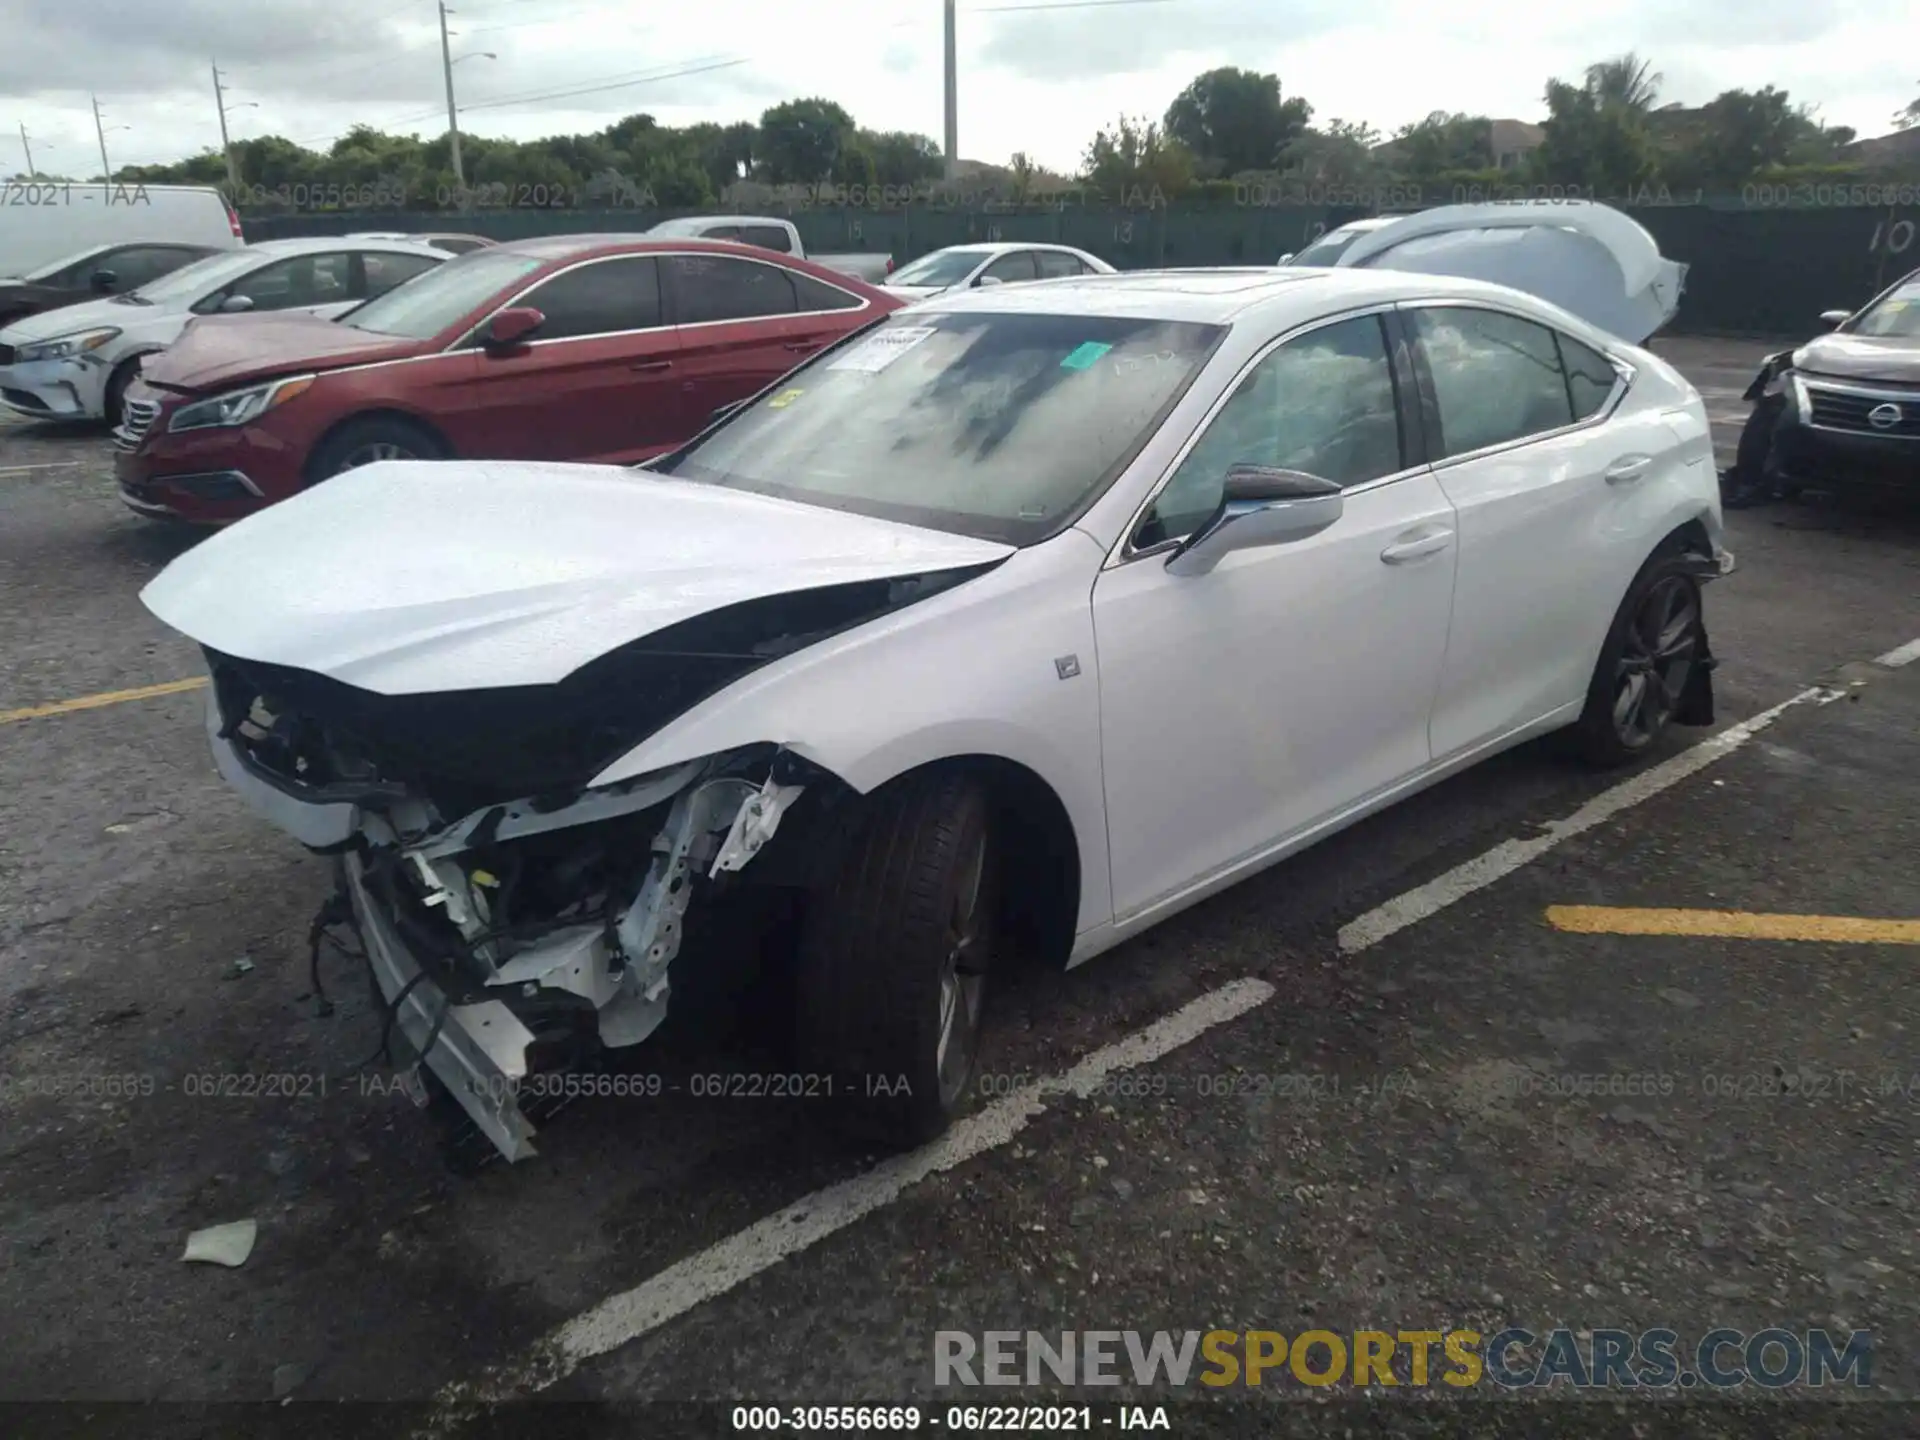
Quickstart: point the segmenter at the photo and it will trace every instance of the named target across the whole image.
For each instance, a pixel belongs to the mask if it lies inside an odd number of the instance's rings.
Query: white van
[[[81,182],[9,179],[0,182],[0,277],[21,277],[65,256],[76,255],[96,245],[119,242],[183,243],[225,249],[244,244],[240,219],[219,190],[209,186],[150,185],[137,182]]]

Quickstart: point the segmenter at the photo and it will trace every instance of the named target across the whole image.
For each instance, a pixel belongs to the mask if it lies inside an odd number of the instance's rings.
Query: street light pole
[[[946,177],[950,182],[958,177],[956,0],[944,0],[944,142],[946,154]]]
[[[443,71],[447,104],[451,150],[451,161],[457,187],[464,189],[465,184],[453,84],[453,66],[447,22],[448,10],[443,0],[437,0],[443,57]]]
[[[220,131],[230,190],[238,191],[239,179],[235,158],[230,143],[222,85],[217,63],[210,61],[210,65],[219,120]]]
[[[32,156],[26,128],[22,122],[18,128],[26,159],[26,177],[30,182],[37,173]]]
[[[105,132],[98,102],[97,95],[90,95],[96,125],[96,129],[103,169],[103,189],[110,182],[111,172],[104,137]]]

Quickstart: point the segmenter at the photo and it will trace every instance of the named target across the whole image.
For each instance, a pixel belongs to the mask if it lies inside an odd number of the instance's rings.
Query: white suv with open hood
[[[934,296],[819,354],[675,453],[641,468],[477,461],[367,464],[239,523],[176,560],[142,594],[151,611],[204,646],[213,678],[208,723],[219,769],[261,812],[314,850],[334,857],[379,990],[432,1077],[511,1159],[533,1152],[515,1084],[570,1048],[639,1044],[663,1022],[689,905],[730,905],[741,887],[782,887],[800,899],[796,1032],[800,1071],[830,1078],[835,1108],[905,1142],[937,1133],[967,1096],[988,973],[1012,947],[1076,964],[1354,820],[1526,738],[1566,726],[1598,761],[1645,755],[1670,725],[1712,718],[1702,582],[1728,569],[1707,416],[1699,396],[1667,363],[1576,314],[1510,289],[1446,276],[1268,267],[1095,276]]]

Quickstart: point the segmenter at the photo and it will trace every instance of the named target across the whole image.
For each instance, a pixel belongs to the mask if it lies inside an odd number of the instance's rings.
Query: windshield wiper
[[[155,303],[134,293],[123,294],[110,297],[114,303],[121,303],[133,305],[150,305]]]

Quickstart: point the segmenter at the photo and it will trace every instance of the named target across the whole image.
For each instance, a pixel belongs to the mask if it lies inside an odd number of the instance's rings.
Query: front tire
[[[953,770],[909,777],[875,793],[868,813],[827,880],[811,895],[798,958],[797,1041],[802,1068],[834,1077],[834,1110],[856,1134],[902,1148],[926,1142],[942,1132],[964,1105],[975,1064],[997,908],[997,862],[987,794],[974,778]]]
[[[438,439],[422,427],[399,417],[377,416],[349,421],[324,439],[315,449],[306,468],[309,485],[354,468],[384,460],[431,460],[445,458],[446,450]]]
[[[143,357],[136,356],[119,364],[110,374],[105,388],[103,400],[103,414],[105,422],[109,429],[118,429],[123,419],[125,393],[141,370]]]
[[[1591,679],[1586,704],[1572,734],[1576,750],[1587,762],[1604,767],[1621,765],[1647,754],[1674,719],[1696,667],[1708,663],[1701,592],[1691,561],[1682,551],[1672,548],[1654,555],[1636,576],[1617,612]]]

